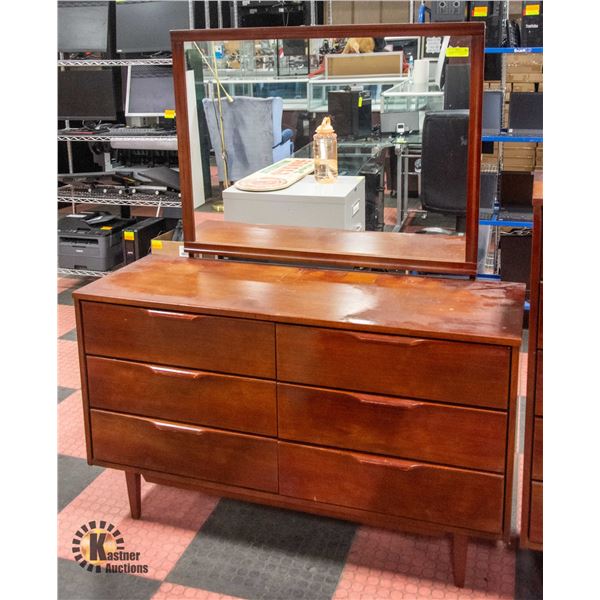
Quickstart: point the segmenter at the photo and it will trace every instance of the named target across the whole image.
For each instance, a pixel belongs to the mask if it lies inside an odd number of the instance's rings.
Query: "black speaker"
[[[463,1],[436,0],[431,2],[431,22],[457,22],[466,21],[467,11],[466,13],[467,2]]]
[[[426,113],[423,127],[421,169],[421,199],[424,209],[454,215],[466,215],[467,179],[467,160],[469,113],[464,109],[454,111],[434,111]]]
[[[530,1],[523,1],[522,6],[521,35],[521,44],[525,47],[543,47],[543,1],[534,2]]]
[[[470,84],[470,64],[447,64],[446,67],[444,89],[444,110],[460,110],[469,108]]]
[[[338,136],[339,137],[366,137],[372,132],[372,106],[370,92],[359,90],[333,90],[328,92],[328,112],[331,118],[332,125]]]
[[[499,246],[500,252],[500,276],[502,281],[518,282],[525,283],[527,287],[527,297],[529,296],[529,292],[531,268],[531,259],[532,237],[531,230],[519,229],[506,233],[501,233]]]

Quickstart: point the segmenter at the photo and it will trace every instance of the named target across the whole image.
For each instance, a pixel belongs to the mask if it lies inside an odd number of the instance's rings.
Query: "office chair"
[[[444,214],[456,216],[456,232],[464,233],[466,229],[467,161],[469,110],[448,110],[446,111],[434,111],[426,113],[423,126],[422,143],[422,153],[420,161],[421,185],[421,203],[424,210]],[[425,227],[420,233],[429,232]]]
[[[229,181],[237,181],[250,174],[284,158],[289,157],[293,153],[292,130],[288,129],[282,130],[283,102],[282,97],[258,98],[239,96],[234,96],[231,103],[222,97],[221,104],[228,175]],[[225,174],[221,146],[221,135],[219,129],[219,108],[217,100],[204,98],[202,102],[207,122],[211,144],[215,152],[219,180],[224,182]]]

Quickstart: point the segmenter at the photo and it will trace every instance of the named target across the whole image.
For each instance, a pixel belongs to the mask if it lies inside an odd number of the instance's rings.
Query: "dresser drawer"
[[[180,424],[172,422],[124,415],[91,409],[91,426],[93,455],[96,460],[111,462],[135,468],[152,470],[238,486],[273,492],[277,492],[277,441],[269,439]]]
[[[533,448],[532,471],[532,478],[539,481],[543,481],[543,419],[536,417],[534,421]]]
[[[500,475],[471,471],[337,450],[323,449],[280,442],[279,465],[279,477],[280,493],[288,496],[408,518],[492,533],[500,533],[502,527],[504,480]]]
[[[274,324],[235,318],[218,317],[165,310],[146,309],[99,303],[83,302],[83,330],[86,353],[132,360],[268,378],[275,377],[274,336]]]
[[[531,493],[531,507],[530,512],[529,535],[530,540],[535,543],[542,544],[543,542],[543,483],[532,482]]]
[[[504,472],[507,415],[503,412],[457,407],[392,397],[278,384],[278,421],[280,438],[354,450],[391,455],[407,458],[500,472]]]
[[[536,380],[535,389],[535,415],[542,417],[543,415],[543,353],[542,349],[537,351],[536,371],[535,376]]]
[[[276,386],[275,382],[169,367],[91,356],[87,356],[88,396],[91,407],[146,416],[273,436],[277,436]]]
[[[504,347],[376,334],[296,326],[276,325],[278,379],[286,382],[378,393],[488,407],[505,408],[508,401],[510,349]]]

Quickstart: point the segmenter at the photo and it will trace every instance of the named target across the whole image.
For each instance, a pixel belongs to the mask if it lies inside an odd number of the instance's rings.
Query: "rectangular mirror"
[[[484,40],[484,26],[480,23],[439,23],[412,25],[364,25],[172,31],[172,40],[180,174],[186,250],[193,253],[316,264],[475,275],[477,268]],[[208,199],[206,171],[208,161],[217,173],[225,213],[202,224],[196,209]],[[329,117],[336,135],[335,162],[329,133],[315,145],[313,138],[324,117]]]

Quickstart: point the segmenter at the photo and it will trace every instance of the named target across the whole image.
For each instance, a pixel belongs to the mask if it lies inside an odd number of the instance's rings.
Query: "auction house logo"
[[[148,573],[148,564],[139,564],[140,552],[131,552],[125,551],[125,543],[121,532],[112,524],[105,521],[91,521],[86,524],[82,525],[75,534],[72,541],[72,551],[76,562],[83,568],[90,572],[123,573]]]

